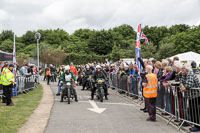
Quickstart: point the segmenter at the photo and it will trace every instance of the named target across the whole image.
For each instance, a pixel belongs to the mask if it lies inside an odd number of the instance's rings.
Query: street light
[[[35,35],[35,39],[37,40],[37,52],[38,66],[38,73],[39,71],[39,42],[41,35],[38,31]]]

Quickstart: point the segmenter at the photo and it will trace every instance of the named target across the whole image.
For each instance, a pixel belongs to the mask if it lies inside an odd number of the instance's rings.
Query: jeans
[[[165,111],[169,112],[167,113],[172,113],[172,109],[171,100],[171,94],[168,90],[168,88],[166,88],[167,90],[166,89],[166,94],[164,95],[165,107]]]
[[[63,84],[61,83],[59,83],[58,88],[58,95],[61,91],[61,88]]]

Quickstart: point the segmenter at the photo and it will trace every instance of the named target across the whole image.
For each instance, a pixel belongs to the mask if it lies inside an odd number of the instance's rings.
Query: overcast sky
[[[19,36],[20,36],[29,30],[46,29],[54,29],[61,28],[71,34],[76,30],[80,28],[101,29],[106,29],[121,25],[122,24],[127,24],[131,25],[135,29],[140,22],[143,25],[156,26],[154,25],[161,26],[161,25],[170,26],[176,24],[200,25],[200,0],[0,0],[0,32],[7,29],[12,30]]]

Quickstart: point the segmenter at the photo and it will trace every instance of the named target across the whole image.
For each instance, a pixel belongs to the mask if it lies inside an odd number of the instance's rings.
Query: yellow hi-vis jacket
[[[153,98],[157,97],[158,82],[157,76],[154,74],[147,74],[146,77],[148,82],[146,87],[144,87],[143,92],[143,96],[146,98]]]
[[[13,82],[15,81],[14,75],[10,70],[6,68],[5,70],[4,68],[1,74],[1,84],[5,86],[9,85]]]
[[[0,84],[3,84],[2,81],[4,77],[5,73],[6,74],[8,70],[8,68],[3,68],[3,69],[0,75],[1,75],[0,80]]]

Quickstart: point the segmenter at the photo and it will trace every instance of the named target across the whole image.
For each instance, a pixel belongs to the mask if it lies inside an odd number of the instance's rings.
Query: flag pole
[[[13,46],[13,63],[14,67],[13,71],[15,79],[16,84],[17,83],[16,70],[16,50],[15,39],[15,35],[14,33]],[[15,85],[13,85],[13,96],[17,96],[17,84]]]

